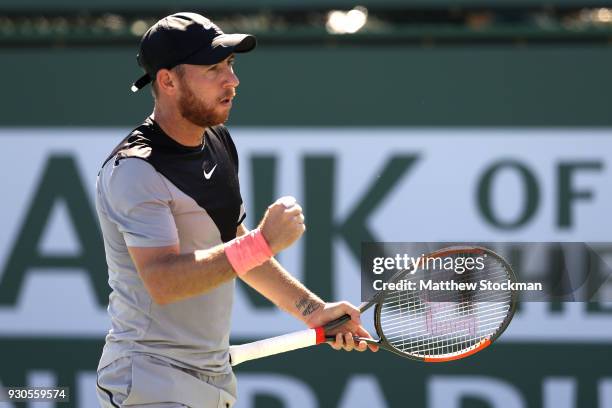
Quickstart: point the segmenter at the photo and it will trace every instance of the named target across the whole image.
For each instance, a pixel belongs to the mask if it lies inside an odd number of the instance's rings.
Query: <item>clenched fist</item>
[[[290,196],[286,196],[280,198],[275,202],[269,206],[259,226],[259,227],[271,250],[275,254],[290,246],[294,242],[299,239],[305,230],[304,217],[301,206],[297,203],[295,198]]]

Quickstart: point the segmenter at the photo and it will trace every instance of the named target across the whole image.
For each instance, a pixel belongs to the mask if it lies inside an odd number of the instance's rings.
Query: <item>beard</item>
[[[229,109],[225,111],[220,111],[208,105],[196,96],[188,85],[181,78],[181,94],[178,103],[179,111],[184,118],[195,125],[204,128],[221,124],[228,120],[229,113]]]

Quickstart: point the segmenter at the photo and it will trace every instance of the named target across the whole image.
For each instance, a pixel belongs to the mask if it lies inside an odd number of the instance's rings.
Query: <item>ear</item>
[[[158,89],[161,93],[167,94],[171,94],[176,93],[177,86],[177,82],[175,77],[170,70],[166,69],[160,69],[156,75],[156,81]]]

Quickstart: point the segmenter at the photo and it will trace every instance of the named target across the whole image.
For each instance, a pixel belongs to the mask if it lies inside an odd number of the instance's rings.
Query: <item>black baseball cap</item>
[[[180,64],[212,65],[222,61],[233,53],[241,53],[250,51],[256,47],[256,39],[253,35],[245,34],[224,34],[219,27],[207,18],[197,13],[181,12],[165,17],[149,28],[141,39],[140,50],[137,56],[138,64],[144,69],[145,74],[134,82],[131,89],[134,93],[154,80],[157,73],[160,69],[170,69]]]

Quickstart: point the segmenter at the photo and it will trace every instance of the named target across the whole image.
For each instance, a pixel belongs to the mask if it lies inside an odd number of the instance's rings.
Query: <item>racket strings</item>
[[[388,343],[399,351],[418,357],[443,357],[463,353],[480,345],[483,340],[491,337],[501,328],[512,306],[512,292],[508,290],[477,290],[405,290],[387,291],[379,313],[379,321],[381,329]],[[492,255],[484,259],[484,269],[467,271],[460,274],[454,270],[438,269],[430,269],[403,276],[406,281],[414,281],[418,289],[420,281],[430,280],[435,283],[453,280],[457,283],[478,283],[483,280],[493,283],[505,283],[509,278],[509,273],[502,262]],[[458,253],[449,256],[465,258],[476,257],[474,253]]]

